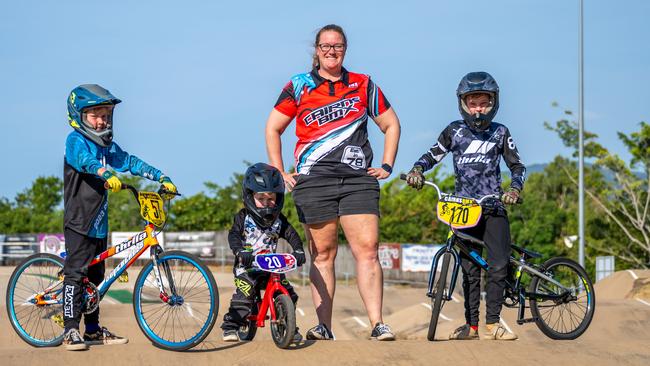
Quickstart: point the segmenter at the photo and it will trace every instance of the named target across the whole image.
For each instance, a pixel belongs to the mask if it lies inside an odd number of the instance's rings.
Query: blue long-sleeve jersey
[[[141,176],[158,182],[162,174],[161,171],[121,149],[119,145],[114,142],[108,147],[101,147],[83,136],[80,132],[75,130],[68,135],[66,142],[64,162],[64,226],[81,234],[97,238],[106,238],[108,231],[108,194],[104,186],[104,180],[96,174],[98,169],[109,166],[120,172],[129,172],[134,175]]]

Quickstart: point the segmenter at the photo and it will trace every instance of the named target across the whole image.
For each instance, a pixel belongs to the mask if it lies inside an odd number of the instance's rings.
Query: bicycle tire
[[[276,321],[271,323],[271,332],[274,343],[280,348],[285,349],[293,342],[296,327],[295,308],[293,302],[289,296],[284,294],[282,294],[275,297],[273,305],[275,307]]]
[[[153,269],[153,261],[149,261],[141,271],[135,283],[133,295],[133,308],[138,325],[147,338],[159,348],[176,351],[186,350],[196,346],[210,333],[216,321],[219,307],[219,297],[217,285],[211,272],[199,258],[189,253],[181,251],[167,251],[158,258],[158,265],[168,267],[160,271],[165,288],[169,290],[167,273],[172,273],[172,279],[178,295],[178,303],[174,304],[162,302]],[[172,326],[170,335],[167,330],[158,328],[165,314],[167,321],[164,325],[165,329],[171,317]],[[180,267],[184,265],[196,272],[188,274]],[[200,301],[195,298],[200,294],[204,294],[208,297]],[[177,323],[181,328],[177,338],[176,330]],[[195,313],[204,316],[204,321],[194,315]],[[189,336],[185,331],[186,326],[191,329]],[[198,282],[186,286],[191,279]],[[198,285],[199,280],[205,281]],[[150,313],[152,319],[147,318]],[[154,315],[159,318],[153,319]],[[198,304],[197,308],[193,307]]]
[[[59,274],[64,264],[63,259],[51,254],[41,253],[32,255],[24,259],[13,271],[7,286],[6,297],[6,306],[8,317],[13,328],[19,336],[24,341],[34,347],[51,347],[61,345],[64,335],[62,308],[62,303],[63,296],[59,297],[60,301],[57,305],[44,305],[38,306],[24,301],[60,280]],[[18,284],[21,278],[32,279],[33,287],[22,283]],[[29,326],[28,322],[32,319],[36,321],[36,326]],[[29,316],[25,322],[22,314],[29,311]],[[44,265],[50,265],[53,270],[43,270]],[[24,305],[18,310],[16,304]],[[40,330],[40,338],[36,333]],[[46,283],[43,279],[51,281]],[[37,312],[36,316],[32,315]]]
[[[441,256],[443,257],[440,275],[439,274],[438,279],[434,287],[434,295],[432,303],[431,317],[428,329],[427,338],[430,341],[434,341],[440,312],[444,304],[443,296],[446,285],[446,280],[451,254],[449,253],[445,253]]]
[[[535,322],[539,329],[547,336],[552,339],[559,340],[570,340],[575,339],[582,335],[587,329],[592,321],[595,310],[595,294],[593,285],[586,272],[578,263],[570,259],[561,257],[557,257],[549,260],[543,264],[546,272],[555,273],[555,277],[561,277],[557,274],[559,266],[564,266],[577,275],[580,282],[576,284],[579,290],[584,285],[584,295],[580,294],[582,297],[586,297],[586,305],[578,305],[579,296],[573,301],[547,306],[542,306],[541,302],[534,298],[530,299],[531,314],[535,318]],[[559,313],[561,317],[566,312],[571,314],[570,318],[571,324],[574,324],[575,317],[570,309],[574,303],[578,309],[585,308],[584,316],[577,326],[571,329],[557,330],[554,326],[550,324],[550,319],[556,307],[563,306]],[[536,293],[540,291],[539,285],[543,283],[544,279],[534,276],[530,285],[530,292]],[[561,278],[553,278],[560,281],[564,286],[569,287],[571,283],[563,283]],[[544,312],[542,308],[553,308],[549,311]],[[567,324],[562,320],[562,326]],[[549,283],[549,288],[553,283]],[[559,325],[559,320],[555,322]]]

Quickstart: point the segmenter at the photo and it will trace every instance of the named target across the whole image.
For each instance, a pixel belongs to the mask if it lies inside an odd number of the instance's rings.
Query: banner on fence
[[[391,243],[392,244],[380,244],[378,252],[380,262],[382,269],[400,269],[400,245]]]
[[[55,234],[42,233],[37,235],[37,239],[39,243],[40,253],[48,253],[58,255],[65,251],[65,241],[64,234],[59,233]]]
[[[115,246],[119,244],[129,240],[132,236],[137,234],[140,232],[111,232],[111,241],[108,247]],[[126,250],[113,256],[112,258],[124,258],[129,255],[132,250],[136,250],[135,246],[127,250]],[[160,245],[164,247],[164,238],[163,234],[156,235],[156,237]],[[147,249],[138,259],[150,259],[150,253]]]
[[[401,270],[407,272],[426,272],[430,271],[434,255],[443,245],[429,244],[406,244],[401,246],[402,253],[401,262]]]
[[[215,243],[216,233],[213,231],[206,231],[204,232],[165,232],[165,249],[170,250],[174,249],[178,250],[182,250],[198,256],[202,258],[215,258]]]
[[[37,236],[32,234],[11,234],[5,236],[3,245],[2,246],[2,254],[9,258],[16,258],[25,257],[39,252],[39,246],[37,240]]]

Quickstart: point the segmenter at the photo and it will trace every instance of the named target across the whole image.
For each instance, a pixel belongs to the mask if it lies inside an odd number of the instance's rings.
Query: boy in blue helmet
[[[514,340],[518,337],[499,322],[505,288],[511,241],[507,213],[503,204],[513,204],[517,202],[525,180],[525,167],[521,160],[512,136],[505,125],[492,121],[499,107],[499,88],[493,77],[485,72],[473,72],[466,75],[461,81],[457,90],[459,109],[463,119],[451,123],[443,130],[436,144],[416,162],[407,176],[407,184],[421,190],[424,180],[423,172],[428,170],[441,161],[447,153],[452,152],[454,170],[456,175],[455,193],[461,196],[477,198],[487,195],[498,194],[502,199],[485,208],[482,219],[477,226],[463,231],[483,240],[487,245],[488,278],[486,289],[487,294],[486,323],[487,332],[483,335],[483,339],[500,340]],[[480,295],[480,268],[465,255],[461,254],[466,323],[458,328],[450,335],[450,339],[479,339],[478,326]],[[501,187],[501,174],[499,164],[502,157],[512,174],[510,188],[504,193]],[[480,253],[482,248],[469,245]]]
[[[104,261],[92,266],[88,266],[94,257],[107,249],[108,219],[108,194],[105,184],[113,193],[121,190],[122,184],[117,176],[107,169],[108,165],[118,172],[128,172],[162,183],[167,190],[176,193],[176,188],[170,179],[159,170],[149,165],[135,156],[129,154],[113,141],[113,109],[121,101],[101,86],[94,84],[86,84],[73,89],[67,100],[68,114],[68,122],[74,130],[67,136],[64,161],[64,229],[66,252],[63,289],[64,301],[63,313],[65,330],[63,343],[67,350],[86,350],[89,344],[127,344],[128,339],[114,335],[105,328],[99,326],[99,308],[84,315],[85,331],[83,339],[78,331],[82,313],[82,290],[84,281],[90,281],[97,286],[103,281],[105,268]]]

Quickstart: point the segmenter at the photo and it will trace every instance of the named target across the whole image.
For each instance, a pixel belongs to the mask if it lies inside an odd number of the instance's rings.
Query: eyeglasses
[[[327,52],[331,50],[333,48],[336,52],[340,52],[344,50],[346,47],[346,45],[341,43],[335,44],[334,45],[325,43],[318,44],[318,48],[323,52]]]

